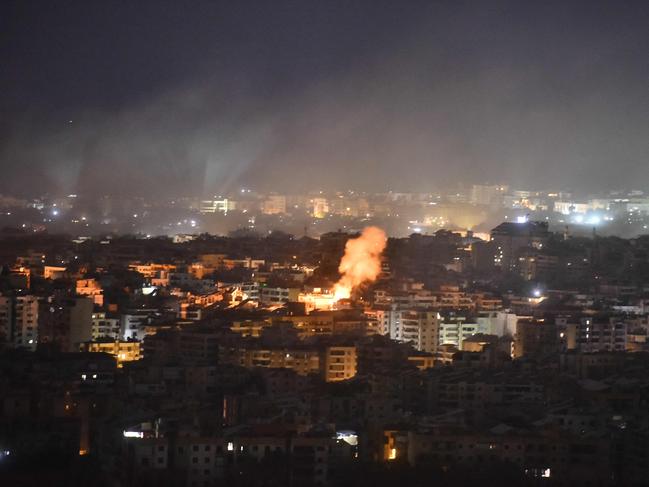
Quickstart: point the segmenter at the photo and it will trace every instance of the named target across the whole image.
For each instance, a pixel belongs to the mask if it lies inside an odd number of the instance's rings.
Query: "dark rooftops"
[[[528,221],[523,223],[511,222],[503,222],[491,230],[491,235],[512,236],[548,236],[548,222]]]

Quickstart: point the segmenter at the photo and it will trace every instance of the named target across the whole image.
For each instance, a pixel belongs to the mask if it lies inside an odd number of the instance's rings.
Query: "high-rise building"
[[[516,328],[516,333],[514,337],[513,354],[514,359],[535,354],[556,352],[560,346],[558,329],[555,323],[541,319],[519,319]]]
[[[380,334],[388,335],[391,339],[403,342],[410,342],[418,351],[434,352],[438,346],[439,330],[439,315],[437,311],[411,308],[404,308],[397,305],[393,305],[375,311],[373,314],[378,321]]]
[[[123,367],[124,362],[141,360],[141,343],[136,341],[122,341],[118,340],[114,341],[110,340],[101,340],[99,341],[95,341],[83,343],[79,346],[81,351],[106,353],[115,357],[119,368]]]
[[[596,317],[583,317],[577,326],[576,333],[577,348],[583,352],[624,351],[626,347],[627,324],[624,321],[615,317]]]
[[[92,313],[92,339],[97,340],[101,338],[109,338],[113,340],[120,340],[120,321],[118,318],[109,316],[104,312]]]
[[[2,341],[8,346],[14,348],[20,348],[35,351],[38,341],[38,299],[34,296],[26,295],[28,296],[0,296],[0,341]]]
[[[38,321],[39,345],[50,346],[64,352],[77,352],[81,343],[92,340],[93,322],[92,316],[94,304],[93,299],[78,297],[76,298],[49,298],[40,302]]]
[[[151,323],[152,317],[158,313],[158,309],[133,309],[122,315],[120,319],[120,323],[122,338],[125,340],[135,340],[142,341],[146,334],[145,328]]]
[[[547,222],[526,221],[521,223],[513,222],[505,222],[492,229],[491,234],[491,240],[495,246],[495,255],[494,262],[496,266],[508,271],[513,270],[517,267],[519,255],[526,249],[532,248],[537,249],[542,248],[550,235]]]
[[[463,343],[465,339],[478,333],[487,333],[489,330],[485,328],[484,324],[479,323],[474,319],[464,314],[460,314],[453,312],[446,312],[441,315],[439,326],[439,345],[453,345],[462,351],[463,347]]]

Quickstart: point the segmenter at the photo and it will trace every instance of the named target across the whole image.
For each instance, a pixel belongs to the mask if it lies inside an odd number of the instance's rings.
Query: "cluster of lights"
[[[123,431],[123,437],[126,438],[140,438],[140,439],[144,437],[144,433],[140,431]]]

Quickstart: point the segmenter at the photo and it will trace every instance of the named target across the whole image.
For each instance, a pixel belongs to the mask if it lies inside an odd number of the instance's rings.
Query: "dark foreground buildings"
[[[390,240],[382,258],[379,280],[354,292],[352,299],[334,303],[329,293],[348,234],[336,232],[318,240],[279,234],[225,238],[205,235],[179,242],[163,238],[118,237],[79,241],[57,236],[3,235],[0,283],[0,485],[190,486],[515,485],[641,486],[649,483],[649,239],[581,238],[554,234],[543,224],[531,223],[499,225],[490,242],[446,231]]]

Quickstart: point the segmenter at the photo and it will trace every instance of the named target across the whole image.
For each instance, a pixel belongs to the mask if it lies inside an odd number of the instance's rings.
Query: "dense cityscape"
[[[502,222],[482,237],[467,230],[416,231],[406,237],[388,237],[378,228],[297,236],[281,231],[254,233],[249,226],[226,237],[201,233],[169,235],[69,235],[32,228],[5,228],[1,234],[0,323],[2,342],[2,469],[19,485],[21,480],[140,485],[350,485],[369,477],[379,486],[405,477],[417,482],[469,483],[496,471],[512,486],[551,482],[553,486],[588,481],[593,485],[641,485],[647,477],[649,429],[649,320],[649,237],[624,239],[593,234],[582,236],[550,231],[548,222],[523,219]],[[68,221],[75,208],[60,201],[38,211],[57,209]],[[268,212],[275,195],[249,213]],[[572,202],[570,218],[581,215]]]
[[[434,0],[58,0],[2,0],[0,10],[0,487],[489,487],[494,486],[649,487],[649,2],[637,0]]]
[[[404,237],[414,233],[431,234],[441,229],[479,233],[486,237],[492,227],[502,221],[519,221],[528,219],[548,222],[553,229],[584,235],[598,234],[631,237],[646,232],[649,224],[649,194],[639,190],[621,190],[592,194],[558,190],[545,191],[516,189],[505,184],[465,184],[449,190],[420,193],[391,191],[372,193],[351,190],[326,192],[321,190],[301,194],[257,192],[249,188],[242,188],[228,194],[205,197],[178,196],[163,198],[88,194],[46,195],[33,198],[0,195],[0,224],[29,233],[48,232],[67,233],[80,237],[114,234],[130,234],[140,236],[178,235],[204,233],[224,235],[234,231],[262,235],[279,230],[298,236],[318,237],[324,233],[340,230],[355,231],[369,225],[378,225],[392,236]]]

